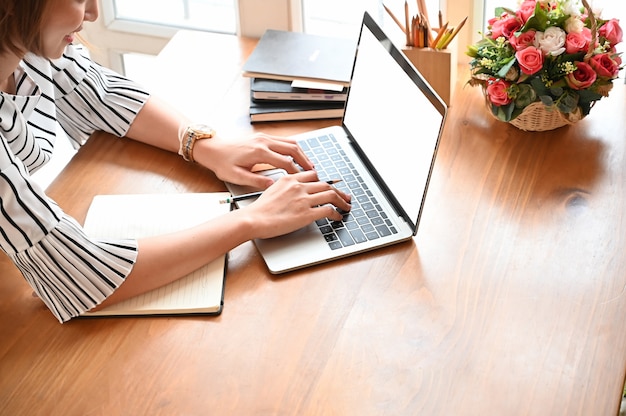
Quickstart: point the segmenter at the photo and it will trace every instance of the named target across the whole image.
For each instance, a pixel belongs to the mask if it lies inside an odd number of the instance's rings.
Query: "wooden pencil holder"
[[[405,47],[401,50],[409,60],[419,71],[448,106],[450,106],[456,83],[457,73],[457,60],[456,45],[451,43],[448,48],[439,50],[428,48]]]

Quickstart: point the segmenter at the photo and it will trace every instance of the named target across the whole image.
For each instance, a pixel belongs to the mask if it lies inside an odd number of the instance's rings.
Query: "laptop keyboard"
[[[362,243],[397,233],[396,229],[365,183],[358,171],[341,148],[332,134],[328,134],[299,141],[300,146],[315,165],[320,181],[326,181],[336,179],[343,179],[334,186],[352,196],[352,210],[348,213],[344,213],[342,221],[330,221],[326,219],[321,219],[315,222],[331,249],[335,250],[340,248]]]

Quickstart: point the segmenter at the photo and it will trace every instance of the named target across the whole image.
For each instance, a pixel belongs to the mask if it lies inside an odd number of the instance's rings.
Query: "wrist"
[[[262,233],[259,226],[259,221],[254,218],[253,210],[248,207],[236,209],[231,211],[230,214],[235,221],[237,229],[234,234],[239,235],[239,239],[241,243],[258,238],[262,238]]]
[[[222,140],[217,136],[209,140],[201,140],[196,142],[193,151],[193,158],[194,162],[203,166],[213,171],[216,166],[216,161],[220,159],[220,149]]]
[[[212,128],[204,124],[192,124],[180,130],[179,133],[179,145],[180,143],[178,154],[182,156],[186,161],[195,162],[194,153],[194,149],[198,141],[215,137],[216,133]]]

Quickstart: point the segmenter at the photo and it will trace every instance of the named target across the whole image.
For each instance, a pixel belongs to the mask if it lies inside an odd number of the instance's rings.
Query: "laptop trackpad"
[[[260,239],[254,240],[254,243],[264,259],[271,273],[278,273],[298,268],[305,264],[314,264],[327,259],[331,251],[315,223],[309,225],[285,235],[268,239]]]

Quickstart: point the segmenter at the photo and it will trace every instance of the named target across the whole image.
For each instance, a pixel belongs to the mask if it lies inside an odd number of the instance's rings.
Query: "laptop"
[[[397,48],[367,12],[364,12],[342,124],[293,136],[314,164],[321,181],[341,179],[335,186],[352,195],[352,210],[344,215],[344,221],[334,222],[324,219],[289,234],[275,238],[254,240],[254,243],[272,274],[279,274],[409,240],[417,233],[429,183],[448,107],[422,76]],[[249,193],[249,188],[226,184],[233,195]],[[265,173],[278,179],[282,173],[276,169]],[[253,199],[237,202],[238,207],[253,203]]]

